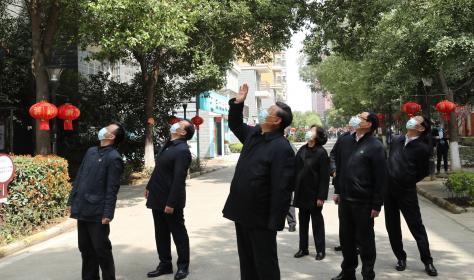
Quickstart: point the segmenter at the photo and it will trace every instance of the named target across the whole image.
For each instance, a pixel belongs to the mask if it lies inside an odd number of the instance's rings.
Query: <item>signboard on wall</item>
[[[225,96],[218,93],[214,91],[207,91],[200,94],[199,99],[199,101],[200,109],[206,111],[218,114],[227,115],[229,111],[229,107],[228,103],[229,101],[228,97]]]

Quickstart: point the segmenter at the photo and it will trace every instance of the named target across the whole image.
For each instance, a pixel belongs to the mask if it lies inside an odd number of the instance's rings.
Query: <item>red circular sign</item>
[[[0,154],[0,203],[6,203],[7,199],[8,189],[7,190],[8,185],[13,179],[15,175],[15,167],[11,157],[5,154]]]

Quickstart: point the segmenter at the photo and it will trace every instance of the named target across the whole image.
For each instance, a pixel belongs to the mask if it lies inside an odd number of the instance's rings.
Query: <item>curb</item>
[[[70,231],[76,227],[77,221],[70,219],[62,223],[52,227],[46,230],[25,238],[21,240],[2,247],[0,247],[0,259],[7,256],[15,253],[26,248],[57,236],[63,233]]]
[[[0,259],[13,254],[29,247],[45,241],[55,237],[63,233],[73,230],[77,226],[77,221],[73,219],[68,219],[68,220],[52,227],[16,242],[0,247]],[[221,166],[214,168],[198,172],[192,173],[187,178],[193,178],[219,170],[229,167],[230,166]],[[139,181],[142,184],[148,182],[148,179],[143,179]],[[141,185],[139,184],[132,184],[132,186]]]
[[[433,195],[423,189],[419,187],[417,187],[417,192],[438,206],[454,214],[459,214],[467,212],[467,210],[451,203],[443,198],[436,196]]]

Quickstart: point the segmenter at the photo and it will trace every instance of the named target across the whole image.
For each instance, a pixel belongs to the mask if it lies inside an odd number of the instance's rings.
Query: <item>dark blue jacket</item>
[[[106,147],[93,147],[89,148],[84,157],[75,179],[68,203],[71,207],[71,217],[80,220],[95,222],[99,222],[104,218],[113,219],[116,205],[117,196],[120,186],[120,181],[123,171],[123,161],[119,152],[111,145]]]
[[[243,123],[243,104],[234,104],[235,99],[230,99],[229,127],[236,136],[244,145],[237,164],[230,188],[230,192],[223,210],[224,217],[250,228],[260,228],[274,230],[283,230],[286,215],[289,209],[294,182],[295,164],[295,154],[288,141],[281,132],[262,134],[260,126],[252,127]]]
[[[162,210],[167,206],[177,209],[181,209],[185,208],[186,196],[185,182],[188,170],[192,159],[188,144],[185,139],[178,139],[173,141],[168,141],[163,147],[156,157],[156,165],[146,188],[149,192],[146,204],[147,208]]]
[[[422,137],[421,137],[409,142],[405,147],[406,136],[394,136],[390,147],[390,151],[388,161],[388,171],[390,182],[390,191],[395,192],[407,189],[416,190],[416,184],[429,174],[429,165],[430,147],[428,143],[424,142]]]
[[[335,193],[340,195],[341,199],[349,201],[363,203],[372,205],[372,209],[380,211],[383,201],[382,196],[387,186],[387,166],[384,147],[382,143],[375,137],[368,133],[356,142],[355,133],[342,136],[338,140],[337,147],[335,151],[336,174],[335,179]]]

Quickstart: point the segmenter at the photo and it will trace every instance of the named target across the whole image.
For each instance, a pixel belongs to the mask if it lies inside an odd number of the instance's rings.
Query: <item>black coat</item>
[[[356,141],[355,133],[341,136],[335,152],[336,158],[335,194],[340,194],[341,199],[356,202],[372,204],[372,209],[380,211],[383,202],[382,195],[387,185],[387,167],[384,148],[382,143],[374,136],[367,134],[358,141]]]
[[[318,199],[322,200],[326,200],[328,195],[329,181],[329,158],[327,152],[322,146],[318,145],[311,149],[307,144],[300,148],[296,155],[296,173],[294,205],[299,208],[310,209],[316,206],[316,202]]]
[[[80,220],[95,222],[99,222],[104,218],[113,219],[116,205],[117,196],[120,186],[120,181],[123,171],[123,161],[119,152],[112,146],[106,147],[93,147],[89,148],[84,157],[75,179],[73,183],[73,187],[69,198],[68,205],[71,206],[71,217]]]
[[[188,170],[191,163],[191,154],[186,140],[182,139],[178,139],[173,141],[168,141],[163,147],[156,157],[156,164],[151,177],[146,187],[149,192],[146,204],[147,208],[163,210],[167,206],[177,209],[181,209],[185,208],[186,196],[185,182]]]
[[[390,147],[390,151],[388,161],[388,172],[391,185],[390,183],[391,188],[397,186],[402,188],[412,189],[416,189],[416,184],[429,174],[429,167],[430,147],[428,143],[423,142],[422,137],[411,141],[405,146],[405,136],[394,136]]]
[[[230,100],[229,127],[232,131],[244,145],[238,161],[228,197],[223,210],[223,216],[246,227],[276,230],[283,230],[286,215],[289,209],[293,188],[295,165],[295,154],[288,141],[284,136],[282,132],[262,134],[260,126],[252,127],[243,123],[243,104],[235,104],[234,99]]]
[[[445,151],[449,150],[449,138],[447,137],[447,133],[446,129],[443,128],[443,137],[442,139],[436,138],[434,137],[439,137],[439,129],[442,129],[440,128],[433,128],[431,132],[432,137],[436,140],[432,143],[437,147],[438,150]]]

